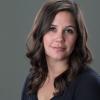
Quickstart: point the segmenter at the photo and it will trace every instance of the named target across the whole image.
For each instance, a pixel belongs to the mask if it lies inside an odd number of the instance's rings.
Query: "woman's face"
[[[74,19],[71,13],[70,12],[62,11],[58,13],[57,13],[50,27],[49,28],[48,32],[44,35],[43,40],[44,47],[47,60],[48,58],[56,60],[63,60],[69,57],[72,52],[74,48],[77,36],[75,25]]]

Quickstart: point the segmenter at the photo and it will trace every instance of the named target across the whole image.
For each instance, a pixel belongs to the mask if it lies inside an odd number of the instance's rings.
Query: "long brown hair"
[[[70,66],[68,70],[64,72],[60,75],[55,78],[54,85],[55,89],[56,89],[59,91],[53,94],[56,95],[64,91],[65,86],[69,86],[69,84],[78,74],[82,68],[83,68],[92,61],[92,56],[90,51],[87,45],[87,38],[88,38],[86,26],[83,18],[82,13],[79,7],[74,1],[68,0],[48,0],[42,7],[37,14],[35,19],[33,25],[32,31],[29,33],[26,44],[27,47],[27,51],[26,55],[30,60],[31,67],[29,77],[29,81],[27,86],[28,88],[28,93],[31,94],[34,92],[36,93],[40,87],[41,86],[42,86],[46,79],[48,72],[48,68],[45,56],[45,54],[42,40],[44,35],[48,30],[54,18],[58,12],[63,11],[67,11],[71,13],[74,17],[76,26],[77,34],[78,35],[74,50],[73,51],[70,56],[69,62],[69,66]]]

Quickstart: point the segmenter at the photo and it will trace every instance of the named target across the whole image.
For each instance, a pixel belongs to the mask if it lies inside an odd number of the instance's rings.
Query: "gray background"
[[[27,76],[30,66],[28,61],[29,61],[25,56],[26,49],[25,45],[26,39],[28,33],[31,29],[33,21],[34,16],[43,2],[45,0],[0,0],[0,100],[20,100],[22,88],[24,83],[25,77]],[[89,45],[92,50],[93,55],[94,57],[94,61],[91,66],[92,67],[100,74],[100,69],[99,64],[100,60],[99,59],[100,55],[99,51],[100,51],[100,27],[100,13],[99,9],[100,9],[99,3],[100,5],[100,0],[76,0],[81,7],[81,8],[83,11],[86,21],[89,33]]]

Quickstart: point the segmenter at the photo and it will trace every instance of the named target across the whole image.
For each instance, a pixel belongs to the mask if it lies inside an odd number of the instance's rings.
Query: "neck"
[[[58,61],[57,60],[47,59],[48,69],[48,79],[52,81],[58,76],[66,70],[68,69],[68,64],[66,60],[62,60]]]

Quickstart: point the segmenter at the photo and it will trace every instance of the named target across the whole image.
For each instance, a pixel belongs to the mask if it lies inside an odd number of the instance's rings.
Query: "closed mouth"
[[[63,47],[51,47],[54,49],[63,51],[64,50],[66,49]]]

